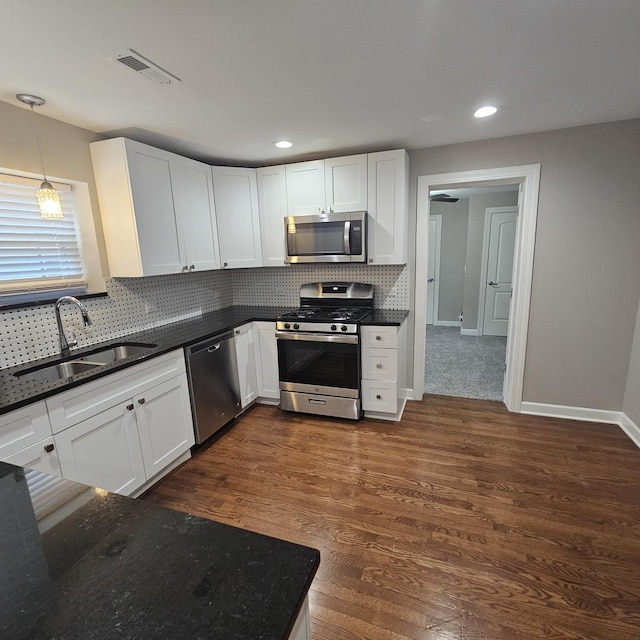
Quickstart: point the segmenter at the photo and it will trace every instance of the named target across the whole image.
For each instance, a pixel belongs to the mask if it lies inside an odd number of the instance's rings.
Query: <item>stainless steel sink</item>
[[[25,369],[14,374],[17,377],[27,376],[31,379],[42,381],[54,381],[67,378],[99,368],[111,363],[119,361],[129,357],[143,354],[156,347],[156,344],[132,343],[121,343],[93,351],[68,360],[49,363]]]

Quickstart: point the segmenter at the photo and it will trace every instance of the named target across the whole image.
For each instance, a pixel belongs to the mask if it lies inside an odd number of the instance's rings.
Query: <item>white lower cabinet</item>
[[[10,456],[1,458],[4,462],[46,473],[55,476],[62,477],[58,453],[55,445],[53,436],[50,436],[17,452]]]
[[[402,362],[404,353],[404,328],[393,326],[362,326],[361,331],[362,347],[361,354],[362,376],[362,403],[365,416],[399,421],[406,401],[402,396],[400,385],[401,379],[399,362]]]
[[[129,402],[112,407],[59,433],[55,436],[63,477],[125,495],[129,495],[142,486],[146,480],[145,470],[133,403]]]
[[[247,323],[234,329],[234,334],[235,344],[241,400],[241,407],[244,409],[258,397],[258,392],[256,366],[256,353],[254,343],[254,335],[252,323]]]
[[[309,605],[308,595],[295,621],[291,634],[289,636],[289,640],[311,640]]]
[[[279,387],[278,355],[277,350],[277,343],[275,334],[276,326],[274,322],[258,321],[253,323],[256,366],[257,376],[258,396],[265,399],[278,400],[280,396]]]
[[[189,448],[195,444],[183,350],[179,349],[53,396],[46,401],[63,477],[130,496],[161,473],[190,455]]]
[[[52,430],[46,406],[44,401],[40,401],[4,414],[0,416],[0,460],[7,461],[9,457],[52,435]]]

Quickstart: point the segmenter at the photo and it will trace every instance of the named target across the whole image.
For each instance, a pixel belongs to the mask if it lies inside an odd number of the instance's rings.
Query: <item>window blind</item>
[[[64,217],[60,220],[41,219],[36,194],[41,181],[12,175],[0,174],[0,295],[4,294],[86,286],[86,278],[82,261],[81,244],[72,190],[70,185],[55,183],[55,188],[59,191]]]

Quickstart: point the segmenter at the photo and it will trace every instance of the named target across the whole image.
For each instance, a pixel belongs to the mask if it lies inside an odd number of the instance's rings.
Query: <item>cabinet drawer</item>
[[[397,384],[395,382],[367,380],[362,380],[363,409],[366,411],[373,411],[389,413],[396,413],[398,402]]]
[[[361,333],[363,348],[369,347],[376,348],[397,348],[398,344],[398,335],[397,328],[392,326],[362,326]]]
[[[374,380],[397,381],[397,371],[398,367],[397,356],[397,349],[371,348],[365,347],[362,351],[362,377],[365,379]]]
[[[146,389],[170,379],[185,371],[184,351],[180,349],[133,366],[46,399],[53,434],[57,434],[65,429],[130,398]]]
[[[48,437],[6,458],[4,461],[15,465],[24,467],[56,476],[62,477],[58,455],[53,436]]]
[[[52,435],[52,431],[44,400],[0,416],[0,460],[4,460],[10,456]]]

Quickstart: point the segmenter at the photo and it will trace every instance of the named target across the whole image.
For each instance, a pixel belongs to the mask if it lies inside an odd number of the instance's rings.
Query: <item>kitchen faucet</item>
[[[59,334],[60,348],[61,355],[66,356],[70,354],[70,346],[77,346],[77,340],[75,335],[72,331],[70,342],[67,338],[64,332],[60,311],[60,307],[66,302],[74,303],[81,310],[84,326],[91,326],[92,322],[89,316],[85,305],[76,298],[72,296],[63,296],[56,301],[55,306],[55,312],[58,330]]]

